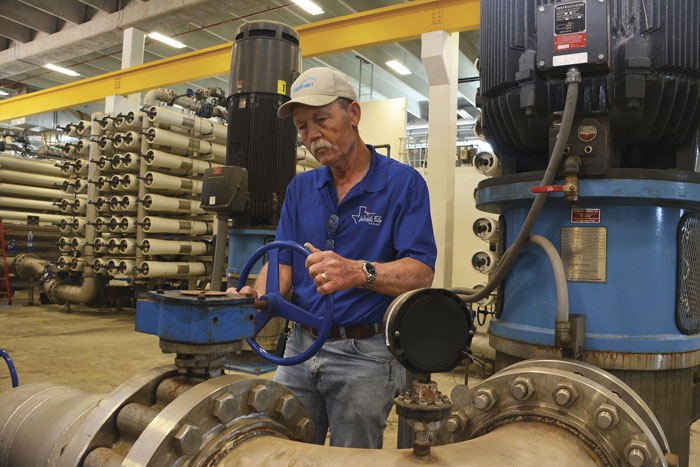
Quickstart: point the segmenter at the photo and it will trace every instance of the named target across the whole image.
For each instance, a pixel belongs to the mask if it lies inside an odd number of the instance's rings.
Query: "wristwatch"
[[[366,289],[370,289],[377,278],[377,274],[375,266],[371,263],[365,260],[360,260],[362,264],[362,269],[366,276],[366,282],[359,288]]]

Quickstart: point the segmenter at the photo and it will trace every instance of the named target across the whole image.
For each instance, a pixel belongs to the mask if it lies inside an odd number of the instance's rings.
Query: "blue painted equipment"
[[[137,331],[155,335],[166,341],[190,344],[216,344],[228,342],[247,337],[253,334],[254,316],[253,298],[240,296],[224,295],[208,296],[204,293],[184,293],[180,291],[149,291],[149,300],[138,301],[135,327]]]
[[[567,266],[566,247],[562,248],[562,236],[567,228],[588,229],[605,229],[605,249],[598,252],[605,255],[605,279],[600,282],[568,280],[570,309],[586,316],[584,360],[608,368],[633,365],[614,353],[647,354],[642,359],[657,362],[656,370],[680,366],[667,354],[676,354],[687,363],[697,360],[700,347],[700,334],[690,334],[678,325],[679,314],[685,314],[686,323],[696,326],[700,317],[695,310],[677,310],[683,300],[694,300],[689,296],[677,298],[677,270],[679,265],[691,261],[691,257],[683,258],[677,248],[678,233],[687,216],[700,206],[700,184],[670,180],[607,180],[584,179],[580,181],[581,200],[575,209],[599,209],[600,223],[572,223],[572,212],[560,193],[551,195],[532,232],[549,238],[561,253]],[[511,342],[540,346],[554,346],[553,318],[556,311],[556,295],[549,260],[533,246],[527,246],[523,251],[503,283],[503,309],[491,323],[492,346],[505,352]],[[529,200],[533,197],[529,192],[532,182],[520,182],[514,184],[492,185],[479,190],[476,203],[480,209],[495,212],[501,210],[506,227],[506,246],[511,244],[526,215]],[[694,264],[687,273],[695,276],[700,265]],[[577,267],[574,261],[569,261],[569,269]]]
[[[13,388],[19,386],[18,379],[16,369],[13,362],[8,353],[1,349],[0,350],[0,355],[6,363],[10,372],[11,379]]]
[[[245,338],[252,349],[261,357],[279,365],[295,365],[308,359],[320,349],[330,332],[332,321],[333,299],[331,295],[327,296],[327,309],[321,318],[286,301],[281,295],[279,289],[279,268],[278,249],[290,249],[307,257],[311,252],[304,247],[289,241],[276,241],[260,247],[246,263],[241,273],[238,289],[243,287],[252,268],[265,254],[269,255],[266,294],[256,302],[253,297],[226,294],[222,292],[188,291],[149,291],[149,300],[140,300],[137,306],[136,331],[159,336],[163,350],[185,355],[208,355],[211,361],[218,360],[221,355],[240,347],[240,341]],[[258,345],[254,337],[276,315],[319,330],[319,335],[314,344],[301,354],[290,358],[281,358],[267,352]],[[216,364],[217,371],[223,370],[223,361]],[[256,313],[255,306],[260,308]]]
[[[228,278],[233,274],[240,274],[248,260],[254,253],[257,249],[275,239],[275,229],[254,229],[232,228],[228,229],[229,243],[228,252],[229,250],[228,265],[226,272]],[[262,261],[260,261],[249,271],[256,275],[262,267]]]
[[[310,347],[300,354],[296,356],[285,358],[272,355],[261,348],[254,338],[247,338],[246,341],[253,351],[263,358],[279,365],[294,365],[307,360],[319,350],[329,335],[332,325],[333,298],[330,294],[325,296],[327,307],[323,316],[318,317],[285,300],[280,293],[279,278],[279,258],[277,249],[289,249],[300,253],[306,257],[311,253],[308,249],[291,241],[275,241],[260,248],[253,254],[244,267],[239,280],[238,286],[239,290],[244,286],[251,269],[266,252],[269,256],[266,286],[266,294],[259,299],[268,303],[267,307],[259,311],[255,316],[256,334],[275,316],[280,316],[292,321],[308,326],[318,330],[318,336]]]

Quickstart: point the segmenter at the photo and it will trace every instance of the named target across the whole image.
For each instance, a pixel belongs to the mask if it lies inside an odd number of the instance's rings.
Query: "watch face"
[[[366,272],[371,275],[373,276],[376,275],[376,270],[373,264],[369,263],[370,262],[365,262]]]

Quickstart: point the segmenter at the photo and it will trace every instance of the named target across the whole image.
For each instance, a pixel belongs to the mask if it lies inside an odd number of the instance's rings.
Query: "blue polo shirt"
[[[388,262],[404,258],[413,258],[434,269],[437,254],[431,219],[427,186],[423,178],[415,169],[380,154],[372,146],[366,145],[372,153],[370,169],[363,179],[354,186],[339,205],[330,169],[326,166],[296,175],[288,186],[276,235],[276,240],[290,240],[302,244],[309,242],[321,250],[331,249],[341,256],[355,260],[363,259],[372,262]],[[381,322],[386,309],[394,297],[358,288],[335,293],[334,326],[346,326]],[[288,251],[280,253],[280,262],[293,266],[294,303],[316,315],[321,315],[325,306],[324,297],[316,292],[316,288],[305,267],[302,255]]]

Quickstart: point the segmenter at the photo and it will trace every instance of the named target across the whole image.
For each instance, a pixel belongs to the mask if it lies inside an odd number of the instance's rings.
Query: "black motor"
[[[697,129],[700,122],[700,0],[489,0],[481,2],[481,94],[478,100],[482,110],[482,130],[503,162],[503,174],[544,170],[553,142],[552,111],[563,110],[565,95],[564,73],[571,66],[578,67],[582,74],[577,115],[570,137],[568,150],[582,158],[582,175],[602,175],[610,168],[643,168],[695,170],[697,157]]]
[[[227,152],[226,164],[246,168],[248,173],[248,187],[250,194],[249,218],[239,221],[239,225],[253,226],[276,225],[287,185],[295,174],[296,160],[296,130],[291,119],[279,119],[276,114],[279,107],[289,99],[289,88],[301,71],[301,55],[298,35],[294,29],[284,24],[271,21],[253,21],[240,26],[233,45],[229,84]]]

